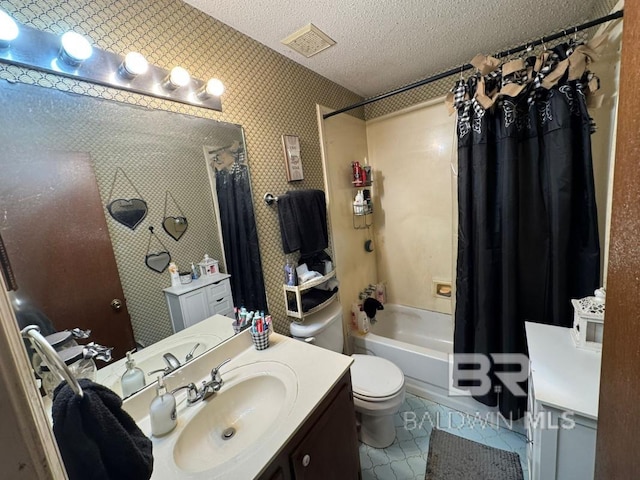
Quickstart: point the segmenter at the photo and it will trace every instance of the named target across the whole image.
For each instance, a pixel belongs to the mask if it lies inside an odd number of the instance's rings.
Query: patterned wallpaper
[[[433,98],[444,96],[451,89],[456,76],[452,76],[408,91],[367,105],[365,107],[365,117],[367,120],[379,117],[421,103],[425,102]],[[610,13],[615,6],[618,0],[599,0],[588,15],[585,15],[584,21],[586,21],[604,16]],[[598,27],[595,27],[578,34],[581,39],[594,34]],[[548,32],[549,35],[556,32]],[[553,46],[553,44],[548,44],[548,46]],[[510,46],[505,46],[506,50]],[[453,64],[450,68],[454,68]]]
[[[334,109],[360,101],[360,97],[182,2],[177,0],[91,0],[44,0],[30,1],[0,0],[0,6],[22,23],[57,34],[70,29],[89,36],[97,47],[122,54],[134,49],[145,55],[150,62],[168,70],[179,63],[199,79],[218,77],[226,86],[221,113],[67,79],[52,75],[0,64],[0,79],[26,83],[149,107],[240,124],[244,127],[248,157],[251,170],[253,195],[268,301],[277,332],[288,333],[289,322],[285,314],[282,290],[283,256],[276,210],[263,204],[262,197],[268,191],[277,195],[291,188],[324,188],[315,106],[316,102]],[[305,180],[296,184],[288,184],[286,180],[281,140],[282,134],[294,134],[300,137]]]

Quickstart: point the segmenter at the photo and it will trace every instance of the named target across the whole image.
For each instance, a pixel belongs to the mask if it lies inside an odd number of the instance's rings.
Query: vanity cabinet
[[[350,373],[347,372],[319,405],[272,462],[267,467],[259,479],[264,480],[311,480],[342,479],[347,480],[361,478],[356,422],[351,385]]]
[[[163,290],[168,307],[174,332],[178,332],[216,314],[222,315],[233,318],[234,314],[233,310],[234,304],[229,279],[231,275],[219,273],[213,276],[201,277],[188,284],[167,288]]]
[[[527,456],[531,480],[558,480],[573,479],[588,480],[594,478],[601,353],[576,348],[571,337],[571,329],[560,327],[527,322],[526,329],[530,361],[527,414],[524,419],[527,435]]]

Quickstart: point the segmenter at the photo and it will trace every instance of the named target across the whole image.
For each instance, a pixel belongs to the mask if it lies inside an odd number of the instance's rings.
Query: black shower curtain
[[[524,322],[531,321],[567,327],[573,325],[570,299],[592,295],[600,280],[600,257],[590,140],[591,120],[587,111],[584,91],[586,79],[567,81],[565,76],[550,90],[524,76],[519,79],[526,87],[515,96],[499,96],[492,108],[485,109],[473,98],[478,86],[478,75],[457,83],[458,130],[458,208],[459,216],[454,353],[527,353]],[[515,395],[501,384],[494,372],[502,370],[518,370],[517,366],[493,364],[490,373],[492,384],[491,392],[474,397],[485,405],[498,406],[503,415],[516,419],[526,411],[526,397]],[[488,91],[506,84],[505,80],[495,75],[483,86]],[[555,49],[556,63],[567,57],[565,46]],[[519,384],[526,392],[526,381]]]
[[[216,187],[227,269],[232,275],[230,279],[235,306],[244,306],[250,311],[258,310],[267,311],[267,306],[258,239],[253,207],[248,166],[240,163],[235,163],[228,169],[216,170]]]

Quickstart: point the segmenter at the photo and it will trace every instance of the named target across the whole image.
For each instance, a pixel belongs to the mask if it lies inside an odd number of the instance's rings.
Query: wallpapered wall
[[[159,109],[189,114],[243,125],[251,174],[254,201],[268,301],[277,331],[287,333],[289,323],[285,314],[282,291],[283,257],[276,209],[265,205],[262,199],[265,192],[281,193],[292,188],[323,188],[323,175],[315,108],[316,102],[335,109],[360,101],[361,97],[314,73],[224,24],[177,0],[95,0],[89,1],[69,0],[8,1],[0,0],[0,6],[18,21],[42,30],[58,34],[70,29],[89,36],[97,47],[121,54],[135,49],[145,55],[150,62],[166,69],[180,64],[198,78],[205,79],[214,76],[222,80],[226,88],[221,113],[66,79],[53,75],[0,64],[0,79],[27,83]],[[294,134],[300,137],[305,180],[294,184],[287,184],[281,142],[281,134]]]

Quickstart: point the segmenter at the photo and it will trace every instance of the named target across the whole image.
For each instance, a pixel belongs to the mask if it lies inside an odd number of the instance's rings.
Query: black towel
[[[152,476],[153,467],[152,442],[142,432],[131,417],[122,408],[122,401],[119,396],[106,387],[97,384],[87,379],[81,379],[79,382],[83,390],[83,398],[78,397],[64,381],[55,390],[52,408],[53,430],[70,480],[147,480]]]
[[[369,297],[364,300],[363,305],[363,309],[369,319],[375,319],[377,310],[384,310],[384,306],[377,300],[373,298]]]
[[[285,195],[278,197],[278,210],[283,248],[284,253],[291,253],[300,250],[300,254],[309,254],[321,251],[328,247],[328,233],[326,217],[326,204],[325,195],[322,190],[297,190],[288,191]]]

